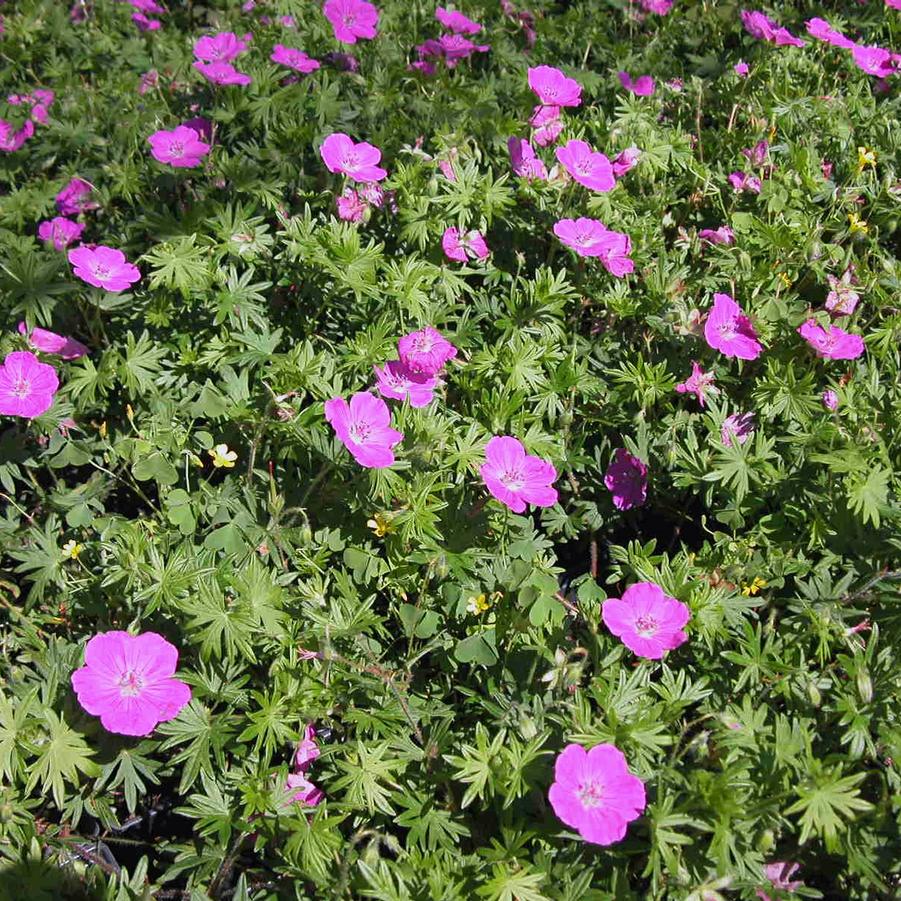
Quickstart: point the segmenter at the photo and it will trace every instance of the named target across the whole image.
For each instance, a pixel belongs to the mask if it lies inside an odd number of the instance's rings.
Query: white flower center
[[[593,780],[589,780],[580,785],[577,791],[577,796],[584,808],[591,809],[599,807],[603,801],[603,786],[599,783]]]
[[[144,687],[144,679],[140,674],[133,670],[128,670],[119,678],[118,683],[121,697],[135,697],[139,695]]]
[[[15,382],[13,386],[12,392],[14,396],[20,399],[24,399],[31,394],[30,381],[23,377],[19,377]]]
[[[369,439],[372,429],[370,424],[365,422],[354,422],[349,429],[349,433],[353,440],[358,443],[364,443]]]
[[[525,482],[523,474],[520,470],[513,468],[502,472],[499,477],[499,481],[510,491],[519,491],[523,489]]]
[[[657,620],[652,615],[645,615],[637,618],[635,622],[635,628],[637,633],[644,638],[650,638],[656,633],[659,627]]]

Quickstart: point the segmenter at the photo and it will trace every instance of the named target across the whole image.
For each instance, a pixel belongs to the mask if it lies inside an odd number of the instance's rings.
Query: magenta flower
[[[398,340],[398,354],[401,362],[412,372],[427,376],[437,376],[448,361],[456,357],[458,349],[441,335],[437,330],[429,325],[421,330],[407,334]]]
[[[703,371],[697,361],[692,361],[692,373],[684,382],[677,384],[675,390],[679,393],[694,393],[703,408],[706,404],[706,394],[717,395],[720,391],[715,385],[715,374]]]
[[[648,465],[623,448],[617,448],[605,474],[603,483],[613,495],[614,506],[619,510],[625,510],[644,505],[646,500],[648,479]]]
[[[379,14],[375,6],[365,0],[326,0],[323,9],[323,13],[332,25],[335,39],[346,44],[355,44],[359,38],[372,39],[376,37]]]
[[[358,182],[369,182],[380,181],[388,175],[387,171],[377,165],[381,158],[381,151],[371,144],[364,142],[356,143],[345,133],[335,133],[328,136],[323,142],[320,148],[320,154],[327,168],[334,173],[341,173]]]
[[[570,140],[562,147],[558,147],[555,152],[556,158],[576,181],[590,189],[599,192],[606,192],[612,190],[616,183],[611,162],[603,153],[593,150],[586,142],[578,140]]]
[[[159,14],[164,14],[168,11],[164,7],[155,2],[157,0],[128,0],[129,5],[133,8],[144,13]]]
[[[563,219],[556,222],[553,229],[556,236],[579,255],[585,257],[597,257],[610,272],[619,278],[634,270],[634,264],[628,255],[631,250],[631,243],[628,235],[607,229],[599,220],[582,217],[576,220]]]
[[[191,689],[186,683],[174,677],[178,661],[178,649],[157,633],[147,632],[134,636],[121,630],[97,634],[89,640],[85,649],[85,665],[72,673],[71,681],[81,706],[90,714],[99,716],[106,731],[131,736],[145,736],[151,734],[158,724],[175,718],[191,699]]]
[[[33,419],[47,411],[52,405],[54,396],[59,386],[58,378],[54,368],[48,364],[39,362],[33,353],[26,351],[17,351],[8,353],[0,369],[0,414]]]
[[[791,46],[802,47],[806,45],[804,41],[794,36],[787,30],[761,12],[755,11],[742,10],[740,14],[742,22],[747,32],[755,38],[773,43],[780,46]]]
[[[614,745],[605,743],[596,746],[587,751],[580,745],[568,744],[558,756],[555,763],[555,779],[550,788],[548,797],[555,814],[566,825],[576,830],[585,841],[600,845],[609,845],[619,841],[625,836],[628,824],[639,816],[646,807],[645,787],[641,780],[630,773],[624,755]]]
[[[359,195],[357,191],[351,188],[346,188],[344,192],[336,199],[337,210],[339,218],[344,221],[357,222],[361,222],[368,209],[368,205],[363,198]]]
[[[390,427],[390,411],[385,401],[372,395],[369,391],[355,393],[348,404],[343,397],[336,397],[326,402],[324,406],[326,419],[333,427],[339,439],[359,464],[367,468],[383,468],[391,466],[395,461],[393,447],[403,440],[403,434]]]
[[[823,391],[821,398],[822,402],[827,409],[831,411],[835,411],[839,405],[839,401],[837,393],[833,390],[827,389]]]
[[[85,224],[75,222],[62,216],[57,216],[52,219],[41,222],[38,227],[38,238],[47,243],[52,243],[55,250],[62,251],[72,243],[79,240],[86,227]]]
[[[316,741],[316,731],[312,725],[306,725],[304,732],[304,737],[298,744],[294,758],[295,772],[288,775],[286,782],[286,788],[292,791],[291,801],[312,806],[318,805],[324,799],[324,793],[307,779],[306,775],[311,765],[320,755],[320,750]]]
[[[670,10],[673,4],[673,0],[639,0],[639,4],[645,12],[660,15],[666,15]]]
[[[486,461],[480,468],[480,473],[491,495],[514,512],[521,513],[525,511],[527,503],[543,507],[555,505],[559,493],[551,486],[557,477],[557,471],[551,463],[536,456],[526,454],[525,449],[518,439],[506,436],[494,436],[488,442],[485,449]]]
[[[121,251],[102,245],[94,247],[80,246],[68,252],[68,260],[73,266],[73,272],[79,278],[89,284],[113,293],[117,293],[127,289],[141,278],[138,268],[129,262]]]
[[[688,640],[683,628],[690,619],[690,611],[687,605],[665,594],[660,586],[652,582],[639,582],[626,589],[622,598],[610,598],[602,603],[602,618],[607,628],[625,644],[636,655],[650,659],[661,659],[666,651],[674,649]]]
[[[55,197],[56,206],[60,213],[66,216],[79,214],[88,210],[97,208],[98,204],[84,200],[92,193],[93,186],[82,178],[74,177],[67,184]]]
[[[476,52],[487,52],[491,49],[489,45],[478,45],[461,35],[455,34],[441,36],[438,40],[437,44],[448,68],[454,68],[458,61],[467,58]]]
[[[482,26],[478,23],[470,19],[463,14],[455,10],[448,10],[442,7],[438,7],[435,13],[435,17],[439,22],[443,26],[458,34],[475,34],[481,31]]]
[[[724,420],[721,429],[721,439],[723,444],[729,448],[733,447],[733,441],[743,446],[754,432],[754,414],[750,412],[732,414]]]
[[[749,318],[730,295],[722,293],[714,293],[714,304],[707,317],[704,331],[705,339],[711,348],[718,350],[727,357],[748,360],[754,360],[761,354],[763,349],[757,338],[756,332]]]
[[[887,78],[897,72],[901,63],[901,56],[876,46],[866,46],[854,44],[851,49],[853,59],[857,67],[867,74],[880,78]]]
[[[771,887],[779,892],[793,892],[802,885],[801,881],[792,880],[791,878],[799,868],[799,864],[788,862],[774,862],[764,866],[764,874]],[[762,889],[758,888],[755,893],[760,901],[773,901],[768,893]]]
[[[452,148],[448,158],[443,158],[438,160],[438,167],[446,179],[451,182],[457,183],[457,175],[454,166],[454,161],[457,156],[457,152],[456,148]]]
[[[376,388],[381,396],[398,400],[409,400],[410,405],[415,408],[426,407],[432,400],[439,380],[435,377],[415,372],[398,359],[386,363],[382,368],[374,367],[377,378]]]
[[[557,106],[550,106],[538,105],[534,109],[529,121],[533,129],[533,139],[538,146],[546,146],[556,141],[563,127],[563,123],[560,117],[561,108]]]
[[[712,245],[724,245],[728,246],[734,243],[734,233],[732,229],[725,225],[715,229],[703,229],[698,232],[699,237],[702,242]]]
[[[305,772],[308,770],[311,763],[320,756],[320,750],[316,741],[316,731],[312,724],[309,724],[305,727],[303,739],[298,743],[294,758],[294,766],[300,771]]]
[[[748,76],[750,72],[750,69],[747,63],[743,61],[739,61],[738,63],[734,65],[733,70],[738,76],[743,78]]]
[[[24,336],[31,347],[39,351],[60,356],[63,360],[72,360],[80,358],[88,353],[88,348],[76,339],[60,335],[36,326],[29,334],[25,322],[19,322],[17,331]]]
[[[732,173],[728,176],[728,180],[735,191],[739,193],[746,191],[759,194],[762,186],[761,181],[757,176],[747,174],[742,171],[737,171]]]
[[[615,178],[620,178],[631,170],[637,163],[641,155],[641,151],[633,145],[619,153],[612,162],[612,170]]]
[[[490,253],[484,238],[480,232],[476,230],[464,232],[454,227],[450,227],[445,230],[442,239],[442,246],[445,254],[449,259],[465,263],[469,258],[482,260],[487,259]]]
[[[193,67],[212,83],[220,85],[238,85],[245,86],[253,82],[251,76],[240,72],[229,62],[216,61],[207,63],[203,62],[194,62]]]
[[[542,65],[537,67],[529,67],[528,72],[528,83],[531,90],[536,94],[543,105],[561,107],[577,107],[581,105],[581,85],[575,80],[564,75],[558,68]]]
[[[847,38],[840,32],[832,28],[826,20],[815,16],[806,22],[806,28],[809,34],[816,39],[823,41],[837,47],[844,49],[851,49],[855,46],[855,42]]]
[[[826,329],[818,325],[814,319],[809,319],[796,330],[816,352],[818,356],[828,359],[855,359],[864,353],[865,347],[863,339],[858,335],[849,333],[833,325],[829,325]]]
[[[283,65],[303,74],[308,74],[320,68],[320,62],[311,58],[303,51],[277,43],[273,48],[270,58],[273,62]]]
[[[511,137],[508,140],[508,149],[514,174],[529,180],[547,180],[548,174],[544,162],[535,156],[535,152],[528,140]]]
[[[840,279],[827,275],[830,288],[825,304],[826,308],[835,316],[852,315],[861,297],[853,288],[858,285],[858,281],[854,274],[854,267],[852,263],[845,271]]]
[[[242,39],[232,32],[225,32],[214,35],[202,37],[195,42],[193,52],[196,60],[206,63],[229,63],[246,50],[249,42],[249,35]]]
[[[151,155],[158,161],[176,168],[193,168],[199,166],[204,158],[210,151],[210,145],[200,140],[200,136],[195,129],[184,125],[180,125],[171,131],[159,130],[149,136],[148,141],[151,147]]]
[[[0,119],[0,151],[10,153],[19,150],[34,133],[34,125],[29,118],[19,130],[15,130],[14,126],[4,119]]]
[[[153,19],[140,12],[136,12],[131,15],[132,20],[141,32],[151,32],[159,30],[162,26],[162,22],[157,19]]]
[[[752,166],[759,167],[763,165],[768,156],[769,144],[766,140],[761,140],[752,148],[742,149],[741,152]]]
[[[650,96],[654,94],[655,90],[655,84],[653,78],[649,75],[643,75],[633,80],[632,76],[626,71],[619,71],[618,75],[621,85],[628,91],[638,96]]]
[[[157,70],[152,69],[142,75],[141,77],[138,92],[141,97],[153,88],[157,87],[159,80],[159,74]]]

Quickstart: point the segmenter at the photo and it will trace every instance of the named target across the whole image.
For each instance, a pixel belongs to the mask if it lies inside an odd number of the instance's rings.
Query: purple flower
[[[29,333],[25,322],[19,322],[18,330],[26,339],[31,347],[41,352],[60,356],[63,360],[73,360],[85,356],[88,352],[88,348],[76,339],[60,335],[51,331],[36,327]]]
[[[852,48],[852,57],[858,68],[870,75],[880,78],[886,78],[898,72],[901,67],[901,56],[876,46],[855,45]]]
[[[849,333],[833,325],[829,325],[826,329],[818,325],[814,319],[809,319],[796,330],[816,352],[819,357],[830,359],[855,359],[864,353],[865,347],[863,339],[858,335]]]
[[[304,74],[308,74],[320,68],[320,63],[316,60],[311,58],[303,51],[276,43],[269,58],[274,62],[288,67]]]
[[[176,168],[194,168],[201,165],[203,158],[210,152],[210,145],[200,140],[200,136],[194,128],[182,124],[170,131],[158,130],[147,139],[151,147],[151,155],[158,161]]]
[[[379,18],[378,10],[370,3],[365,0],[326,0],[323,9],[323,13],[332,25],[335,39],[346,44],[355,44],[358,39],[372,39],[376,37]]]
[[[448,10],[442,7],[437,7],[435,14],[435,18],[445,27],[458,34],[476,34],[483,28],[480,24],[470,19],[460,12],[453,10]]]
[[[755,11],[742,10],[740,14],[744,27],[753,37],[782,46],[790,46],[801,47],[806,46],[806,42],[794,36],[787,30],[761,12]]]
[[[749,318],[730,295],[722,293],[715,293],[713,306],[707,317],[704,331],[705,339],[711,348],[718,350],[726,356],[747,360],[754,360],[761,354],[763,349],[757,338],[756,332]]]
[[[613,495],[614,506],[619,510],[625,510],[644,505],[646,500],[648,479],[648,465],[623,448],[617,448],[604,476],[604,485]]]
[[[806,22],[806,27],[809,34],[816,39],[823,41],[837,47],[844,49],[851,49],[855,46],[855,42],[847,38],[840,32],[832,28],[827,21],[821,18],[815,17]]]
[[[408,334],[398,340],[398,354],[401,362],[413,372],[428,376],[434,376],[440,373],[446,363],[457,356],[457,348],[441,335],[437,330],[430,326]]]
[[[159,30],[162,26],[162,22],[157,19],[153,19],[140,12],[132,13],[131,19],[141,32],[151,32]]]
[[[55,370],[52,366],[39,362],[33,353],[26,351],[17,351],[8,354],[0,368],[0,414],[33,419],[47,411],[52,405],[54,396],[59,386],[58,378]]]
[[[774,862],[764,866],[764,874],[772,888],[780,892],[793,892],[803,883],[790,879],[799,868],[799,864],[788,862]],[[755,889],[759,901],[773,901],[768,893],[762,889]]]
[[[54,250],[63,251],[71,244],[79,240],[86,227],[85,224],[75,222],[62,216],[58,216],[40,223],[38,229],[38,236],[42,241],[53,244]]]
[[[649,75],[643,75],[633,80],[632,76],[626,71],[619,71],[618,75],[621,85],[628,91],[638,96],[650,96],[654,94],[655,90],[655,84],[653,78]]]
[[[14,126],[4,119],[0,119],[0,151],[10,153],[19,150],[34,133],[34,125],[29,118],[19,130],[15,130]]]
[[[733,439],[740,445],[744,445],[754,431],[754,414],[750,412],[732,414],[724,420],[721,430],[721,439],[723,444],[729,448],[733,447]]]
[[[193,49],[195,59],[201,62],[210,63],[222,62],[229,63],[246,50],[249,42],[249,35],[243,39],[239,38],[232,32],[223,32],[215,35],[201,37],[195,43]]]
[[[210,82],[220,85],[238,85],[245,86],[253,82],[251,76],[240,72],[229,62],[218,61],[209,63],[199,62],[194,62],[193,67],[203,75]]]
[[[827,388],[821,395],[822,402],[827,409],[831,411],[835,411],[839,405],[839,401],[837,393],[833,390]]]
[[[742,149],[741,153],[749,162],[752,166],[759,167],[763,165],[768,156],[769,144],[766,140],[761,140],[752,148]]]
[[[442,240],[442,246],[445,254],[449,259],[465,263],[469,258],[484,260],[489,256],[490,252],[484,238],[480,232],[476,230],[464,232],[454,227],[449,227],[444,233]]]
[[[735,191],[740,193],[746,191],[759,194],[762,186],[761,181],[757,176],[747,174],[741,171],[737,171],[732,173],[728,176],[728,180]]]
[[[558,69],[550,66],[543,65],[528,69],[528,84],[544,106],[569,107],[578,107],[581,103],[581,85],[576,81],[566,76]]]
[[[616,183],[611,162],[603,153],[593,150],[586,142],[578,140],[570,140],[562,147],[558,147],[555,152],[556,158],[576,181],[588,188],[597,192],[606,192],[612,190]]]
[[[74,177],[67,184],[55,197],[56,206],[60,213],[66,216],[79,214],[88,210],[97,208],[98,204],[84,200],[92,193],[93,186],[82,178]]]
[[[641,155],[641,151],[633,145],[619,153],[612,162],[612,169],[615,177],[619,178],[630,171],[637,163]]]
[[[390,412],[386,402],[368,392],[358,392],[352,396],[349,404],[344,398],[336,397],[326,402],[324,407],[326,420],[333,426],[337,436],[359,464],[367,468],[384,468],[393,465],[395,458],[392,448],[403,440],[403,434],[390,427]]]
[[[383,397],[399,400],[409,400],[410,405],[415,408],[426,407],[432,400],[439,380],[435,377],[412,371],[401,360],[394,360],[386,363],[382,368],[374,367],[377,378],[376,388]]]
[[[327,168],[334,173],[341,173],[358,182],[379,182],[387,176],[387,171],[377,165],[381,158],[381,151],[371,144],[364,142],[356,143],[345,133],[335,133],[328,136],[323,142],[320,148],[320,154]]]
[[[743,61],[739,61],[733,68],[734,72],[740,77],[744,78],[748,76],[750,72],[750,69],[747,63]]]
[[[127,289],[141,278],[140,272],[136,266],[128,262],[125,256],[120,250],[101,245],[94,247],[80,246],[68,252],[68,260],[73,266],[73,271],[76,276],[89,284],[112,293],[117,293]]]
[[[559,493],[551,486],[557,477],[557,471],[551,463],[536,456],[526,454],[525,449],[518,439],[507,436],[495,436],[488,441],[485,449],[486,461],[480,468],[480,473],[491,495],[517,514],[524,512],[527,504],[544,507],[555,505]]]
[[[677,384],[675,390],[679,393],[694,393],[703,408],[706,404],[706,398],[707,394],[715,395],[719,393],[719,389],[715,385],[715,375],[709,372],[705,372],[696,361],[692,361],[692,373],[684,382]]]
[[[698,234],[701,241],[713,245],[724,245],[728,246],[734,243],[734,233],[732,229],[724,225],[716,229],[701,229]]]
[[[602,619],[609,630],[637,655],[649,659],[661,659],[667,651],[675,649],[688,640],[683,628],[690,619],[690,611],[687,605],[665,594],[660,586],[652,582],[639,582],[628,587],[621,598],[609,598],[602,603]]]
[[[547,180],[548,174],[544,162],[535,156],[535,152],[528,140],[511,137],[508,140],[508,149],[514,174],[529,180]]]

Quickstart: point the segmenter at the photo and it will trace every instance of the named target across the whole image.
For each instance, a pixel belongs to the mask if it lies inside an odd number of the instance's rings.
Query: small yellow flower
[[[234,468],[238,456],[236,452],[230,451],[226,444],[220,444],[208,451],[215,468]]]
[[[470,613],[474,615],[478,615],[485,612],[490,609],[491,602],[484,593],[480,593],[480,594],[469,599],[466,609]]]
[[[108,429],[107,422],[104,420],[97,429],[101,438],[105,438],[108,433]]]
[[[374,532],[377,537],[382,538],[392,530],[391,517],[383,513],[376,512],[367,522],[367,526]]]
[[[875,151],[869,149],[863,146],[858,146],[857,150],[858,154],[858,171],[861,172],[868,166],[875,168],[877,156]]]
[[[83,550],[83,546],[74,540],[71,539],[65,543],[61,549],[64,557],[74,560],[77,559]]]
[[[126,404],[126,415],[129,421],[133,421],[134,417],[134,410],[130,404]]]
[[[853,212],[848,215],[850,232],[853,234],[858,232],[866,234],[869,230],[867,222],[860,217],[856,212]]]
[[[786,272],[781,272],[778,276],[785,286],[790,288],[792,285],[792,281]]]
[[[741,594],[746,597],[757,595],[761,589],[766,587],[767,582],[759,577],[755,577],[752,583],[744,586],[741,590]]]

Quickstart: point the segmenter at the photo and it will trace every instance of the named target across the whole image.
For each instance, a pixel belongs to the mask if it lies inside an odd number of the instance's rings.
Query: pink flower
[[[840,279],[826,275],[831,289],[828,294],[825,303],[826,308],[835,316],[852,315],[861,297],[853,288],[859,283],[854,274],[854,265],[849,265]]]
[[[623,448],[617,448],[604,476],[604,485],[613,495],[614,506],[619,510],[625,510],[644,505],[646,500],[648,477],[648,466],[641,460]]]
[[[733,70],[738,76],[743,78],[749,76],[750,69],[747,63],[743,61],[739,61],[738,63],[734,65]]]
[[[136,266],[128,262],[124,254],[120,250],[101,245],[94,247],[80,246],[68,252],[68,260],[73,266],[73,272],[79,278],[89,284],[113,293],[117,293],[127,289],[141,278],[140,272]]]
[[[732,173],[728,176],[728,180],[735,191],[740,193],[746,191],[759,194],[762,186],[761,181],[757,176],[747,174],[741,171],[737,171]]]
[[[425,407],[432,401],[438,382],[438,378],[413,371],[398,359],[386,363],[382,368],[374,367],[377,378],[376,390],[384,397],[399,400],[409,400],[410,405],[415,408]]]
[[[200,140],[198,132],[192,128],[184,125],[180,125],[171,131],[159,130],[149,136],[148,141],[151,147],[151,155],[158,161],[176,168],[193,168],[199,166],[204,158],[210,151],[210,145]]]
[[[673,4],[673,0],[638,0],[639,4],[645,12],[660,15],[666,15],[670,10]]]
[[[631,243],[628,235],[607,229],[599,220],[582,217],[576,220],[563,219],[556,222],[553,229],[556,236],[579,255],[585,257],[598,257],[610,273],[620,278],[633,271],[635,265],[628,255],[631,250]]]
[[[194,43],[193,50],[196,60],[207,63],[228,63],[232,61],[247,49],[249,40],[239,38],[232,32],[223,32],[215,35],[201,37]]]
[[[806,22],[806,27],[809,34],[816,39],[826,42],[834,46],[849,50],[855,46],[855,42],[847,38],[840,32],[832,28],[826,20],[818,17],[814,17]]]
[[[353,395],[349,404],[340,396],[325,402],[325,417],[333,427],[339,439],[359,464],[367,468],[383,468],[391,466],[395,461],[393,447],[403,440],[403,434],[390,427],[390,412],[386,402],[368,392],[358,392]]]
[[[22,127],[16,131],[13,125],[4,119],[0,119],[0,151],[10,153],[19,150],[34,133],[34,124],[30,119],[26,121]]]
[[[605,192],[612,190],[616,183],[610,161],[603,153],[593,150],[586,142],[578,140],[570,140],[562,147],[558,147],[555,152],[556,158],[576,181],[594,191]]]
[[[557,106],[550,106],[538,105],[534,109],[529,121],[533,129],[533,139],[538,146],[546,146],[556,141],[563,127],[563,123],[560,117],[561,108]]]
[[[25,336],[30,346],[39,351],[60,356],[63,360],[72,360],[80,358],[88,353],[88,348],[76,339],[60,335],[35,326],[29,334],[25,322],[20,322],[18,326],[18,332]]]
[[[786,29],[780,26],[761,12],[742,10],[740,15],[745,28],[753,37],[773,43],[780,46],[788,45],[799,47],[805,46],[806,42],[794,36]]]
[[[885,49],[874,46],[864,46],[855,44],[852,49],[853,59],[858,68],[870,75],[881,78],[886,78],[898,72],[900,57]]]
[[[536,94],[543,105],[561,107],[577,107],[581,105],[581,85],[575,80],[566,76],[558,69],[550,66],[543,65],[528,68],[528,83],[531,90]]]
[[[0,414],[33,419],[47,411],[52,406],[54,395],[60,385],[54,368],[48,364],[39,362],[33,353],[26,351],[16,351],[8,354],[0,368]]]
[[[42,241],[53,244],[55,250],[62,251],[70,244],[79,240],[86,227],[85,224],[75,222],[62,216],[57,216],[52,219],[39,223],[38,236]]]
[[[679,393],[694,393],[703,408],[706,404],[706,394],[717,395],[719,390],[714,384],[715,374],[704,372],[697,362],[692,361],[692,373],[684,382],[677,384],[675,390]]]
[[[156,14],[164,14],[168,11],[164,7],[155,2],[155,0],[128,0],[129,5],[136,10],[147,13]]]
[[[457,348],[441,335],[437,330],[429,325],[421,330],[407,334],[398,340],[398,354],[401,362],[412,372],[427,376],[434,376],[440,373],[447,362],[457,356]]]
[[[831,411],[835,411],[839,404],[838,394],[833,390],[827,388],[822,394],[821,398],[822,402],[827,409]]]
[[[132,13],[131,19],[141,32],[151,32],[159,30],[162,26],[162,22],[157,19],[153,19],[140,12]]]
[[[150,90],[158,85],[159,81],[159,74],[157,70],[152,69],[142,75],[140,80],[139,89],[139,95],[143,96],[145,94]]]
[[[327,168],[334,173],[341,173],[358,182],[367,182],[380,181],[388,175],[387,171],[377,165],[381,158],[381,151],[371,144],[364,142],[356,143],[345,133],[335,133],[328,136],[323,142],[320,148],[320,154]]]
[[[619,178],[630,171],[637,163],[641,155],[641,151],[633,145],[619,153],[612,162],[612,169],[614,177]]]
[[[93,188],[91,184],[80,178],[74,177],[68,183],[55,197],[56,206],[60,213],[66,216],[79,214],[88,210],[96,208],[98,204],[84,200],[91,194]]]
[[[733,439],[740,445],[744,445],[754,431],[754,414],[750,412],[732,414],[724,420],[721,429],[721,439],[723,444],[729,448],[733,447]]]
[[[332,25],[335,39],[345,44],[355,44],[359,38],[372,39],[376,37],[379,14],[375,6],[365,0],[326,0],[323,9],[323,13]]]
[[[442,7],[437,7],[435,14],[435,18],[445,27],[456,33],[463,34],[475,34],[481,31],[482,26],[478,23],[470,19],[463,14],[455,10],[448,10]]]
[[[764,875],[770,883],[772,888],[780,892],[793,892],[803,883],[790,879],[799,868],[799,865],[791,862],[775,862],[764,866]],[[755,890],[760,901],[772,901],[770,894],[759,888]]]
[[[827,180],[831,179],[833,171],[834,165],[833,163],[825,160],[823,160],[821,164],[821,169],[823,178]]]
[[[535,152],[528,140],[511,137],[508,140],[508,148],[510,155],[512,168],[515,175],[531,180],[547,180],[548,174],[544,162],[535,156]]]
[[[742,149],[741,153],[749,162],[752,166],[759,167],[763,165],[768,156],[769,144],[766,140],[761,140],[752,148]]]
[[[438,165],[440,170],[446,179],[451,182],[457,182],[457,175],[454,166],[454,161],[457,156],[457,149],[453,147],[449,153],[449,158],[445,158],[438,160]]]
[[[551,486],[557,477],[557,471],[551,463],[536,456],[526,454],[524,447],[518,439],[506,436],[494,436],[488,442],[485,449],[486,461],[480,468],[480,473],[491,495],[517,514],[524,512],[527,503],[543,507],[555,505],[559,493]]]
[[[337,210],[339,218],[344,221],[357,222],[361,222],[368,209],[368,205],[360,196],[357,191],[351,188],[346,188],[344,192],[336,199]]]
[[[175,718],[191,699],[191,689],[186,683],[173,677],[177,666],[179,650],[157,633],[147,632],[134,636],[121,630],[97,634],[89,640],[85,649],[85,665],[73,672],[71,681],[81,706],[91,715],[99,715],[103,726],[107,731],[130,736],[150,735],[158,724]]]
[[[316,731],[312,724],[308,724],[305,728],[303,738],[299,743],[296,750],[294,760],[294,766],[301,772],[306,772],[314,760],[320,756],[320,750],[316,741]]]
[[[730,245],[734,243],[734,233],[732,229],[725,225],[715,229],[701,229],[698,234],[701,241],[713,245]]]
[[[610,598],[602,603],[602,617],[606,627],[637,655],[650,659],[661,659],[666,651],[674,649],[688,640],[683,628],[690,618],[690,611],[687,605],[665,594],[660,586],[652,582],[639,582],[626,589],[622,598]]]
[[[621,85],[628,91],[638,96],[650,96],[654,94],[655,90],[655,84],[653,78],[649,75],[643,75],[633,80],[632,76],[626,71],[619,71],[618,75]]]
[[[711,348],[718,350],[726,356],[747,360],[754,360],[761,354],[763,349],[757,338],[756,332],[749,318],[729,294],[715,293],[713,306],[707,317],[704,331],[705,339]]]
[[[458,34],[442,35],[437,42],[446,64],[450,68],[454,68],[459,60],[467,58],[476,52],[487,52],[491,49],[489,45],[477,45],[468,39]]]
[[[831,324],[825,329],[818,325],[814,319],[809,319],[796,330],[816,352],[818,356],[828,359],[855,359],[863,354],[866,349],[863,340],[859,335],[851,334]]]
[[[610,845],[624,838],[629,822],[636,819],[646,807],[645,787],[640,779],[630,773],[624,755],[614,745],[605,743],[597,745],[587,752],[581,745],[568,744],[558,756],[555,763],[555,779],[550,788],[548,797],[555,814],[566,825],[576,830],[585,841],[600,845]]]
[[[289,15],[283,15],[278,18],[279,24],[286,28],[296,28],[296,22],[293,16]]]
[[[201,62],[194,62],[193,67],[203,75],[210,82],[220,85],[238,85],[245,86],[253,82],[251,76],[240,72],[229,62],[216,61],[207,63]]]
[[[303,51],[277,43],[273,48],[270,58],[273,62],[283,65],[304,74],[308,74],[320,68],[320,63],[316,60],[311,58]]]
[[[291,797],[292,801],[310,806],[317,806],[324,798],[324,792],[307,779],[304,773],[290,773],[286,779],[286,788],[292,792]]]
[[[363,184],[358,188],[360,197],[366,202],[379,209],[383,207],[386,201],[392,202],[394,198],[394,192],[386,192],[378,183],[368,182]]]
[[[478,230],[463,232],[455,227],[450,227],[445,230],[442,239],[442,246],[445,254],[449,259],[465,263],[469,258],[482,260],[487,259],[490,253],[484,238]]]

